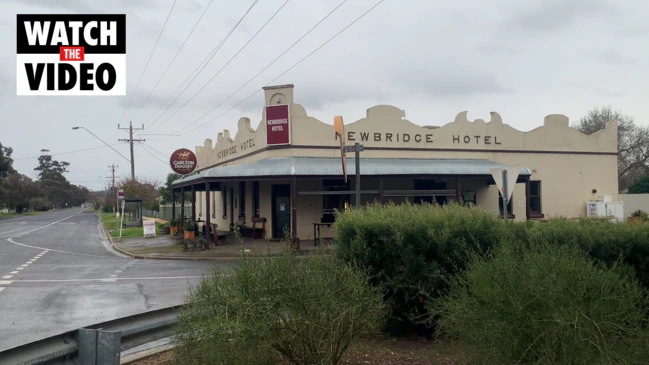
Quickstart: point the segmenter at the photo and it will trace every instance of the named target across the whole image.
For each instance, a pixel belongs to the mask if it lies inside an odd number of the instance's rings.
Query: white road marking
[[[76,255],[90,257],[100,257],[106,259],[118,259],[122,257],[115,257],[103,255],[84,254],[82,253],[72,252],[60,250],[50,249],[45,249],[49,252],[49,251]],[[46,248],[41,247],[28,245],[17,242],[12,239],[16,237],[11,237],[13,238],[6,239],[10,242],[17,245],[30,248],[40,249],[44,249]]]
[[[20,266],[24,267],[28,267],[30,265],[28,264],[24,264]]]
[[[12,282],[13,281],[0,281],[0,285],[10,285]]]
[[[4,287],[0,287],[0,292],[4,290],[6,288]]]
[[[204,276],[178,276],[176,277],[139,277],[117,278],[107,278],[85,279],[48,279],[40,280],[36,279],[30,280],[13,280],[14,283],[40,283],[79,282],[107,281],[113,282],[119,280],[160,280],[183,279],[197,278],[201,278]]]
[[[12,278],[13,275],[7,275],[3,276],[3,279],[7,279]]]
[[[20,267],[16,268],[16,270],[22,270],[25,268],[23,267]]]
[[[14,271],[10,272],[10,274],[16,274],[19,272],[17,271]]]
[[[115,273],[120,273],[124,271],[125,270],[115,270]]]
[[[111,278],[115,278],[119,275],[115,274],[109,275]]]

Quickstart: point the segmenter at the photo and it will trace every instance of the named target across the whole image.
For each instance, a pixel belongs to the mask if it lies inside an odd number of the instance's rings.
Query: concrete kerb
[[[240,258],[236,257],[202,257],[180,256],[170,255],[162,257],[160,256],[154,256],[143,254],[135,254],[128,251],[120,247],[119,242],[115,242],[112,237],[112,236],[101,220],[101,217],[99,220],[102,227],[110,242],[112,247],[116,250],[132,258],[137,259],[169,260],[193,260],[208,261],[231,262],[238,262]],[[299,259],[306,256],[298,256]]]

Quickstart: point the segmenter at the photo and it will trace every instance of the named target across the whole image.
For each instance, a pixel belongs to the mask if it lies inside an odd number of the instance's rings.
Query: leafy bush
[[[446,293],[449,279],[464,269],[468,255],[472,252],[487,252],[507,235],[506,223],[498,216],[478,207],[469,208],[455,204],[441,205],[415,205],[406,203],[401,205],[387,204],[373,204],[359,210],[353,210],[337,216],[335,238],[337,255],[347,262],[353,263],[369,271],[372,275],[371,284],[385,288],[385,300],[390,308],[390,316],[384,329],[393,334],[402,334],[417,330],[422,334],[431,334],[434,327],[427,325],[429,313],[425,306],[432,299],[441,297]]]
[[[556,245],[566,245],[579,247],[591,257],[608,266],[612,266],[620,259],[625,263],[633,267],[638,278],[645,288],[649,288],[649,226],[642,224],[633,224],[626,222],[614,223],[607,221],[588,219],[573,221],[562,219],[557,219],[546,223],[537,224],[525,231],[524,239],[530,245],[536,245],[540,243],[546,243]]]
[[[180,314],[176,339],[175,358],[178,363],[212,364],[277,364],[279,359],[283,358],[294,364],[336,364],[353,340],[359,335],[376,330],[380,327],[383,314],[382,294],[367,284],[368,277],[360,271],[354,270],[335,257],[319,255],[298,260],[295,254],[286,251],[282,257],[243,257],[240,265],[233,267],[231,273],[215,266],[214,272],[192,289]]]
[[[558,364],[638,364],[647,359],[647,333],[643,313],[646,301],[642,289],[629,270],[617,265],[607,268],[594,263],[576,247],[544,244],[535,248],[515,249],[508,245],[499,246],[492,260],[485,260],[474,255],[470,268],[455,280],[449,295],[442,302],[441,331],[458,335],[463,344],[474,350],[485,363],[498,364],[523,363]],[[438,306],[431,309],[437,313]]]

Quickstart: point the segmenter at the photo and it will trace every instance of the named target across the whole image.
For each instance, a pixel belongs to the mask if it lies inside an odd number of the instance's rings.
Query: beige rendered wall
[[[427,127],[417,125],[404,118],[401,109],[388,105],[379,105],[368,109],[366,117],[354,122],[345,121],[345,143],[352,144],[360,139],[365,148],[362,157],[427,158],[454,159],[484,159],[504,164],[517,164],[532,170],[531,180],[542,180],[542,210],[546,217],[560,216],[577,217],[585,214],[585,203],[599,195],[612,195],[614,202],[618,200],[616,152],[617,148],[617,121],[608,122],[605,129],[591,135],[585,135],[569,126],[569,118],[558,114],[548,115],[537,128],[526,132],[518,130],[503,122],[499,114],[492,111],[489,122],[479,119],[469,122],[466,111],[459,113],[453,121]],[[270,157],[291,156],[339,157],[340,153],[332,124],[323,122],[309,116],[304,108],[293,100],[294,94],[292,85],[265,90],[265,105],[275,105],[277,100],[290,105],[291,146],[271,149],[266,144],[265,111],[262,107],[262,118],[253,129],[249,118],[240,118],[235,136],[226,131],[218,134],[215,144],[211,138],[196,148],[199,170],[211,167],[246,163]],[[498,192],[496,187],[476,186],[478,204],[496,212],[498,208]],[[514,213],[518,219],[525,216],[525,184],[516,184],[513,200]],[[262,189],[262,208],[270,221],[270,185],[267,189]],[[316,205],[312,197],[300,203],[307,210]],[[372,188],[371,182],[370,178],[363,180],[363,189]],[[396,188],[385,185],[386,190]],[[304,220],[313,220],[308,215]],[[370,197],[362,197],[366,202]],[[405,186],[397,183],[398,188]]]

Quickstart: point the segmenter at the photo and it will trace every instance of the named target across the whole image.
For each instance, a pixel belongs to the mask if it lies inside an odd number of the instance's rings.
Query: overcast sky
[[[378,0],[348,0],[304,39],[241,90],[234,94],[342,1],[291,0],[220,74],[207,83],[283,4],[286,0],[260,0],[184,93],[168,108],[174,92],[192,78],[195,71],[252,5],[254,0],[214,0],[160,83],[155,86],[210,0],[178,0],[137,90],[135,89],[174,0],[0,0],[0,67],[1,144],[13,147],[16,169],[32,178],[41,148],[48,148],[55,159],[70,162],[69,181],[93,189],[103,189],[111,173],[107,165],[118,164],[117,176],[130,177],[129,162],[83,130],[72,131],[71,126],[84,126],[111,145],[128,134],[117,129],[132,120],[135,126],[146,128],[137,135],[147,141],[135,146],[136,176],[163,181],[170,171],[168,158],[176,148],[194,148],[226,128],[234,135],[239,117],[250,117],[254,128],[259,124],[264,100],[260,89],[378,2]],[[548,0],[448,1],[385,0],[366,16],[272,84],[295,84],[295,102],[303,105],[309,114],[330,124],[339,113],[349,123],[365,116],[366,109],[377,104],[390,104],[406,110],[407,119],[419,125],[442,125],[452,121],[459,112],[467,109],[469,120],[488,119],[490,110],[500,112],[504,122],[522,131],[539,127],[547,114],[566,114],[573,123],[595,106],[609,105],[635,118],[637,124],[649,123],[648,91],[649,69],[649,1]],[[40,97],[16,96],[16,14],[26,13],[127,13],[127,96],[116,97]],[[128,143],[113,146],[128,158]],[[260,91],[246,102],[240,103],[256,91]]]

